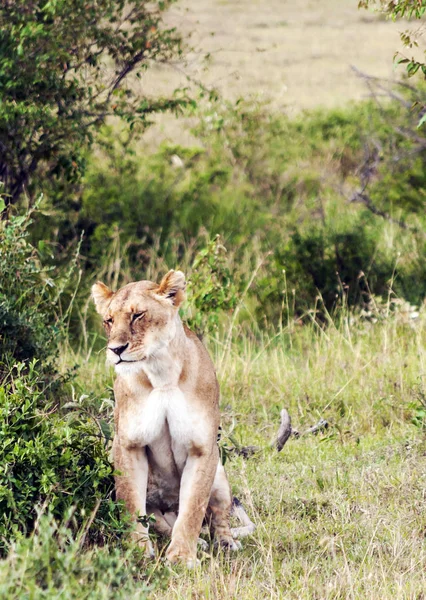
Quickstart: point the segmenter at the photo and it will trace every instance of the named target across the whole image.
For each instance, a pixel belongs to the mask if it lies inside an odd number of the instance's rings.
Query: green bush
[[[45,265],[47,244],[40,243],[37,250],[28,241],[32,212],[0,221],[0,340],[2,349],[0,363],[0,553],[5,553],[12,540],[32,531],[40,507],[51,512],[52,516],[60,518],[73,507],[70,529],[77,531],[92,515],[93,520],[87,539],[104,541],[121,532],[126,525],[119,520],[116,504],[110,499],[113,488],[113,468],[108,458],[108,447],[111,434],[108,423],[90,409],[97,404],[91,399],[70,403],[70,372],[63,374],[58,367],[60,342],[65,338],[64,318],[66,314],[61,307],[61,296],[75,265],[73,260],[62,277],[53,277],[54,271]]]
[[[226,255],[227,251],[218,235],[214,240],[209,241],[206,246],[197,253],[190,267],[187,290],[188,300],[184,308],[184,318],[190,328],[200,336],[217,328],[219,324],[221,314],[230,312],[236,307],[239,294],[239,285],[235,278],[235,273],[231,273]]]
[[[75,233],[85,231],[83,247],[87,271],[92,278],[101,270],[113,272],[117,281],[124,261],[115,260],[114,268],[105,268],[112,255],[106,249],[114,239],[125,251],[125,261],[133,280],[151,270],[151,261],[161,260],[172,267],[182,263],[188,247],[200,248],[204,239],[220,234],[235,259],[231,277],[241,278],[240,264],[244,262],[245,275],[254,272],[260,257],[270,256],[256,285],[251,286],[246,299],[257,314],[275,322],[279,319],[286,303],[298,316],[315,304],[320,294],[328,311],[343,302],[355,305],[367,301],[370,293],[387,297],[391,279],[394,292],[415,304],[421,304],[425,295],[424,239],[425,153],[416,140],[416,117],[407,109],[411,95],[405,103],[393,99],[379,107],[373,100],[337,110],[317,110],[292,120],[282,115],[272,114],[265,106],[251,102],[240,102],[233,106],[217,103],[199,114],[195,131],[200,145],[192,148],[162,145],[157,151],[141,155],[141,144],[110,128],[105,130],[98,153],[86,157],[88,164],[80,198],[74,198],[74,209],[63,215],[58,242],[67,246]],[[292,298],[285,300],[283,292],[286,284]],[[203,283],[198,279],[197,285],[210,285],[208,273]]]
[[[150,248],[158,239],[163,252],[171,237],[178,235],[184,244],[190,243],[202,232],[206,230],[212,234],[223,233],[237,243],[243,241],[251,222],[259,222],[258,207],[249,192],[249,184],[243,181],[241,186],[234,187],[232,165],[218,153],[211,155],[202,148],[185,148],[178,146],[164,146],[155,154],[145,157],[143,161],[135,150],[110,139],[112,132],[106,132],[102,156],[90,160],[85,178],[77,227],[87,232],[82,251],[90,258],[90,266],[97,264],[104,251],[106,240],[110,240],[116,231],[120,231],[123,244],[130,243],[129,253],[136,264],[144,249]]]
[[[265,315],[274,322],[279,318],[303,315],[316,305],[319,314],[348,306],[366,307],[374,295],[386,300],[390,297],[404,298],[419,307],[426,296],[426,269],[422,257],[426,251],[426,241],[392,224],[382,221],[363,211],[358,213],[351,213],[350,217],[328,219],[322,223],[308,223],[301,227],[296,227],[286,244],[276,246],[267,269],[258,280],[254,289],[258,302],[257,313],[259,318]]]
[[[24,599],[39,600],[59,597],[64,600],[105,599],[125,600],[136,596],[140,600],[147,598],[150,592],[164,585],[167,581],[168,572],[166,568],[148,566],[134,548],[129,549],[105,547],[95,547],[82,553],[81,548],[84,535],[84,528],[75,536],[67,524],[70,514],[66,514],[60,522],[47,513],[39,517],[37,529],[30,538],[22,539],[15,543],[8,557],[0,562],[0,597],[4,600],[20,600]]]
[[[113,468],[108,458],[108,440],[98,422],[85,410],[60,411],[57,401],[47,400],[45,391],[41,388],[37,365],[34,360],[25,374],[23,363],[16,363],[10,382],[0,387],[0,552],[4,553],[12,540],[23,534],[30,534],[37,517],[37,510],[43,508],[59,519],[73,508],[73,515],[69,525],[75,532],[92,516],[93,522],[87,539],[103,542],[122,530],[123,526],[119,521],[116,504],[110,499],[113,486]]]
[[[51,271],[40,261],[40,254],[44,248],[44,243],[40,241],[38,250],[30,244],[28,239],[31,220],[31,212],[21,216],[13,216],[9,219],[0,220],[0,270],[2,275],[0,279],[0,342],[2,349],[0,360],[0,381],[7,373],[7,365],[16,361],[29,361],[35,358],[44,364],[49,363],[56,357],[62,334],[61,320],[59,312],[58,290],[51,276]]]

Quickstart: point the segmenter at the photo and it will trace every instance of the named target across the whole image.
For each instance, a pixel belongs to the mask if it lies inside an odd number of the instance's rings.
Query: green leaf
[[[423,126],[423,125],[426,121],[426,112],[425,112],[420,119],[418,124],[417,127],[418,129]]]

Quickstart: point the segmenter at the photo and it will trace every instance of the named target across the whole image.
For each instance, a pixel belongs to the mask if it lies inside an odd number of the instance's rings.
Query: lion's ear
[[[185,300],[185,292],[186,284],[184,272],[171,270],[163,278],[156,292],[156,294],[167,300],[177,308]]]
[[[113,293],[106,285],[101,282],[96,282],[92,287],[92,297],[94,301],[97,312],[103,316],[106,312],[107,306],[109,301],[113,295]]]

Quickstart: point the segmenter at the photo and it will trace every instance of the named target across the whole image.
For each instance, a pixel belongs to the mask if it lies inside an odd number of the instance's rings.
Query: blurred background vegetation
[[[398,56],[400,79],[388,79],[383,72],[352,72],[342,52],[332,59],[345,67],[349,83],[356,76],[357,92],[341,99],[327,78],[326,65],[315,67],[315,52],[304,60],[325,74],[318,101],[300,93],[300,106],[279,106],[272,94],[259,93],[247,83],[223,85],[211,81],[211,73],[218,73],[217,51],[190,38],[192,6],[182,3],[189,13],[178,13],[174,2],[74,0],[71,7],[65,0],[24,2],[8,0],[0,6],[0,406],[2,441],[0,456],[0,552],[6,554],[13,541],[34,530],[40,538],[57,528],[52,519],[68,513],[66,531],[73,531],[78,549],[91,541],[116,544],[126,527],[114,503],[112,470],[107,451],[112,434],[111,422],[112,393],[101,380],[87,389],[87,373],[104,341],[88,297],[90,286],[98,278],[115,288],[132,280],[159,278],[167,269],[180,267],[188,273],[188,300],[182,315],[205,341],[222,340],[224,361],[232,341],[240,335],[241,344],[259,344],[259,355],[271,346],[279,332],[303,330],[301,347],[306,348],[305,325],[322,331],[354,321],[376,322],[403,311],[409,321],[421,313],[426,294],[426,138],[424,134],[426,88],[420,76],[426,69],[414,34],[402,33],[403,51]],[[393,27],[383,16],[422,19],[426,5],[413,0],[397,3],[361,1],[361,8],[376,7],[380,12],[357,11],[356,1],[330,2],[327,8],[286,9],[290,21],[276,20],[280,9],[273,2],[260,23],[257,11],[251,25],[259,43],[252,60],[272,69],[266,41],[278,31],[294,30],[292,19],[326,18],[330,15],[356,23],[364,36],[374,38],[373,28]],[[130,565],[101,555],[114,583]],[[205,29],[209,3],[199,3],[200,31]],[[398,43],[390,37],[385,44],[389,65]],[[424,426],[424,402],[415,405],[417,426]],[[212,66],[205,74],[190,69],[196,56],[199,64]],[[283,67],[278,61],[271,81],[275,86]],[[38,530],[40,510],[51,514]],[[233,65],[227,63],[223,69],[229,81]],[[60,544],[69,535],[60,529]],[[223,11],[238,9],[224,2]]]
[[[313,110],[291,117],[256,97],[227,100],[215,90],[189,80],[189,86],[164,97],[142,95],[135,82],[158,64],[172,63],[193,50],[175,28],[161,21],[170,3],[105,3],[77,3],[71,14],[63,3],[33,3],[30,8],[11,1],[3,7],[1,87],[0,169],[5,206],[3,220],[35,206],[28,237],[43,264],[56,271],[76,260],[80,279],[76,294],[73,279],[63,297],[74,301],[70,318],[71,333],[79,336],[79,311],[93,279],[102,275],[114,286],[178,264],[189,270],[198,252],[220,234],[237,292],[243,290],[260,261],[262,265],[245,298],[249,311],[265,324],[275,327],[290,315],[299,319],[321,299],[324,310],[331,311],[344,304],[366,308],[374,296],[387,299],[392,281],[392,293],[418,306],[425,298],[425,139],[418,125],[426,94],[421,82],[389,83],[368,74],[359,77],[359,86],[369,90],[369,100],[339,108]],[[156,114],[165,111],[181,111],[195,141],[190,145],[164,141],[148,149],[143,133]]]

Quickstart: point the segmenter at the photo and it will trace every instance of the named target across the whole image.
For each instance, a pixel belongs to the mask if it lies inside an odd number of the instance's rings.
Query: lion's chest
[[[187,458],[188,450],[196,434],[197,423],[190,406],[181,390],[177,386],[164,389],[154,389],[148,396],[139,399],[132,405],[132,409],[126,416],[123,432],[127,441],[130,445],[147,446],[154,448],[160,448],[170,444],[177,464],[184,462]]]

